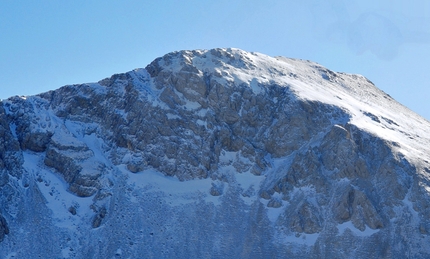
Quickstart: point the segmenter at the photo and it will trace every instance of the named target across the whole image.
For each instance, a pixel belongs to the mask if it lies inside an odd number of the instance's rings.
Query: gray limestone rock
[[[366,225],[373,229],[377,229],[385,227],[381,217],[372,203],[365,194],[361,191],[357,190],[350,186],[348,186],[343,192],[339,199],[335,203],[333,209],[334,214],[337,221],[341,223],[351,220],[351,221],[358,230],[365,231]]]
[[[366,163],[360,158],[356,144],[352,140],[349,132],[343,127],[339,125],[334,125],[330,132],[324,137],[321,147],[322,157],[322,162],[328,170],[333,170],[337,169],[336,177],[340,178],[344,178],[346,177],[351,179],[359,177],[360,178],[365,178],[369,176],[369,174]]]
[[[290,220],[290,226],[291,230],[300,233],[312,234],[320,232],[322,229],[323,220],[322,219],[317,208],[310,203],[306,201],[299,205],[295,212],[292,216]]]
[[[101,226],[103,220],[106,216],[107,211],[105,207],[101,207],[103,208],[100,208],[96,215],[94,217],[92,222],[92,226],[93,228],[97,228]]]
[[[53,147],[48,149],[44,161],[45,165],[54,168],[60,172],[66,181],[69,183],[73,182],[76,177],[82,169],[74,158],[59,150]]]
[[[212,185],[210,189],[210,194],[213,196],[219,196],[223,194],[224,189],[224,185],[221,181],[221,183],[212,183]]]
[[[268,202],[267,207],[276,208],[278,208],[282,206],[282,201],[278,199],[274,198],[273,198]]]

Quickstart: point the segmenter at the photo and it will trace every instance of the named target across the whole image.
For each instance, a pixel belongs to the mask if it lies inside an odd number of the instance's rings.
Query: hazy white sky
[[[401,1],[397,0],[304,0],[300,1],[284,0],[228,0],[141,1],[135,0],[109,1],[96,0],[88,1],[77,0],[69,1],[39,0],[0,1],[0,99],[15,95],[30,95],[58,88],[67,84],[94,82],[114,74],[145,66],[154,59],[171,51],[186,49],[206,49],[218,47],[234,47],[275,56],[279,55],[316,61],[330,69],[337,71],[362,74],[400,102],[430,120],[430,16],[430,1],[424,0]]]

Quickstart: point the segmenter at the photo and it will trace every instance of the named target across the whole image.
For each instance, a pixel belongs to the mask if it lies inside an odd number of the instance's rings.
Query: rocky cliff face
[[[426,258],[430,256],[429,184],[430,170],[429,143],[430,123],[399,104],[362,76],[333,72],[313,62],[266,56],[234,49],[214,49],[206,51],[184,51],[171,53],[154,61],[145,68],[113,76],[97,83],[67,86],[37,96],[12,98],[2,101],[0,107],[0,241],[0,257],[81,258],[261,258],[338,258]]]

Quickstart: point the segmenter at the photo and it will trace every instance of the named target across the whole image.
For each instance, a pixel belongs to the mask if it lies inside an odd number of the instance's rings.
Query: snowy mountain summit
[[[155,60],[145,68],[113,76],[96,83],[68,86],[35,96],[10,98],[0,103],[0,258],[430,258],[430,123],[394,100],[362,76],[333,72],[313,62],[246,52],[237,48],[172,52]]]

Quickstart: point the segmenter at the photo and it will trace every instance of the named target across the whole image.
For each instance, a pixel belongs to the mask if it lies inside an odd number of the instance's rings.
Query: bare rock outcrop
[[[348,186],[348,187],[344,189],[342,194],[338,200],[334,202],[333,211],[336,219],[339,223],[343,223],[350,220],[357,229],[364,231],[366,227],[366,225],[372,229],[378,229],[384,227],[381,217],[375,207],[366,195],[366,194],[361,191],[353,188],[355,187]]]

